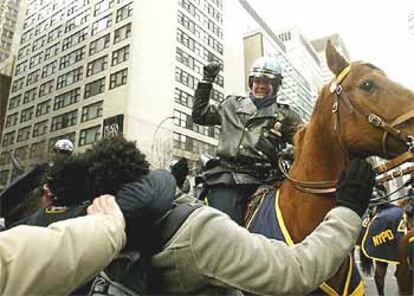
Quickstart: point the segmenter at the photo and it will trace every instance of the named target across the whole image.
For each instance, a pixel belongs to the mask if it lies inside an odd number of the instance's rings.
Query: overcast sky
[[[334,33],[340,33],[351,54],[353,60],[362,60],[373,63],[381,68],[393,79],[409,87],[414,90],[414,38],[408,36],[408,15],[410,11],[414,11],[414,0],[397,0],[391,1],[363,0],[251,0],[249,2],[272,28],[285,27],[291,25],[297,26],[309,39],[317,38]]]

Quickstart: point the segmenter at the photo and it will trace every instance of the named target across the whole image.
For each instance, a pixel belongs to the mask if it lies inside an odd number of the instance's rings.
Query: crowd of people
[[[272,295],[309,293],[335,273],[353,247],[360,231],[361,217],[367,208],[375,181],[375,175],[369,163],[360,159],[354,159],[340,177],[335,198],[337,204],[326,216],[325,220],[302,242],[290,248],[285,243],[250,233],[240,225],[248,198],[261,184],[281,177],[276,165],[276,158],[302,123],[298,115],[287,106],[277,102],[277,92],[283,81],[282,68],[274,58],[261,58],[254,65],[249,76],[250,92],[248,96],[230,96],[218,105],[210,104],[209,97],[214,80],[220,70],[220,64],[210,64],[205,67],[203,80],[197,87],[192,117],[195,123],[222,126],[216,164],[201,176],[208,189],[208,207],[181,189],[177,195],[177,186],[182,189],[188,169],[175,166],[171,171],[151,170],[144,154],[136,147],[136,143],[119,136],[102,139],[85,152],[56,158],[49,167],[41,185],[46,202],[43,207],[10,225],[9,229],[0,233],[0,295],[65,295],[70,293],[92,295],[191,294],[233,294],[239,291],[252,294]]]

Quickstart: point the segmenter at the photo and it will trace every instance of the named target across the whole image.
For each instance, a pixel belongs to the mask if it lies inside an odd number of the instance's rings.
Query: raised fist
[[[210,63],[203,67],[203,81],[210,83],[213,83],[221,68],[221,64],[217,63]]]

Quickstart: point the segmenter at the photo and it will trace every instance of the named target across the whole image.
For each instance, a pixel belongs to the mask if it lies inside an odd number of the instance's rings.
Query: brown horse
[[[400,154],[406,151],[411,138],[406,135],[414,134],[414,93],[389,79],[383,71],[372,65],[360,62],[349,64],[336,50],[329,41],[326,48],[327,62],[330,69],[337,78],[335,83],[323,87],[307,127],[296,134],[296,143],[295,160],[290,171],[290,177],[296,180],[312,182],[320,182],[326,180],[336,180],[346,164],[352,157],[376,155],[386,158]],[[290,180],[284,180],[279,190],[279,207],[284,220],[285,226],[293,242],[300,242],[320,224],[329,210],[336,205],[332,194],[314,193],[308,192]],[[341,268],[337,271],[336,275],[326,282],[336,291],[343,291],[345,284],[349,264],[345,261]],[[410,289],[404,287],[399,291],[404,294],[411,293]],[[332,296],[339,294],[331,291]],[[381,127],[388,127],[387,132]]]

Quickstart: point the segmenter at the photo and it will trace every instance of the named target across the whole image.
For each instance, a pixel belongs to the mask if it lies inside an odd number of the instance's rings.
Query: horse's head
[[[328,66],[335,76],[336,80],[324,88],[315,108],[315,112],[321,111],[329,117],[342,147],[352,155],[376,155],[386,158],[404,153],[413,143],[411,135],[414,135],[414,93],[405,88],[401,85],[390,80],[382,70],[370,64],[361,62],[349,63],[340,55],[329,41],[326,48],[326,55]]]

